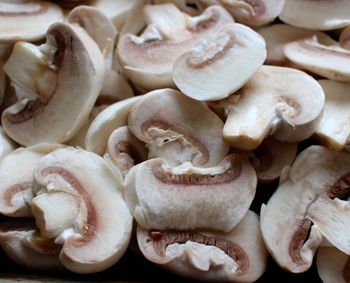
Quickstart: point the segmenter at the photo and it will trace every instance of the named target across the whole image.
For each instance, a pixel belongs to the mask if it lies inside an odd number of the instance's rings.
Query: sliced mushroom
[[[200,1],[196,0],[153,0],[153,4],[159,5],[162,4],[168,3],[172,3],[178,7],[181,11],[192,16],[196,16],[201,13],[199,12],[203,9],[201,9]]]
[[[113,131],[109,138],[107,146],[107,152],[104,156],[105,159],[112,162],[118,169],[124,175],[135,165],[144,161],[147,159],[147,150],[144,143],[143,143],[132,135],[127,126],[122,126]]]
[[[223,26],[214,37],[209,37],[201,40],[189,51],[184,53],[176,59],[173,69],[173,79],[177,87],[186,95],[197,100],[217,100],[225,98],[243,86],[262,65],[266,57],[266,48],[264,39],[258,34],[250,28],[240,24],[233,23],[233,24]]]
[[[121,177],[113,173],[106,162],[96,154],[72,148],[57,150],[41,159],[34,173],[33,193],[36,197],[32,200],[32,211],[42,235],[48,235],[56,238],[55,242],[63,244],[59,259],[67,269],[79,273],[92,273],[104,270],[116,263],[126,250],[130,239],[132,227],[132,217],[122,195],[123,186]],[[58,215],[57,211],[64,211]]]
[[[345,49],[350,50],[350,26],[347,27],[341,31],[339,38],[339,42],[341,47]]]
[[[44,270],[60,268],[61,266],[58,256],[61,249],[61,245],[55,244],[52,240],[41,237],[37,231],[34,222],[27,220],[16,220],[0,223],[0,244],[3,250],[8,256],[10,258],[17,263],[28,268],[35,269],[42,269]]]
[[[280,141],[295,142],[303,140],[311,136],[321,116],[324,106],[325,100],[323,91],[320,85],[312,77],[301,71],[290,68],[271,66],[263,66],[248,82],[244,87],[234,94],[227,98],[227,107],[228,116],[223,130],[224,140],[234,147],[251,150],[257,148],[260,144],[268,135],[272,135]],[[230,100],[235,100],[231,104]]]
[[[322,118],[316,128],[315,133],[316,138],[321,141],[321,143],[331,148],[339,151],[345,149],[350,143],[350,98],[349,100],[350,83],[339,82],[328,80],[321,80],[319,82],[325,92],[326,100],[324,112]]]
[[[18,217],[32,217],[30,205],[33,196],[31,191],[32,185],[34,168],[42,157],[61,146],[57,144],[39,144],[25,148],[19,148],[6,155],[0,162],[0,213],[7,216]]]
[[[346,0],[325,0],[321,2],[320,1],[306,0],[286,0],[279,18],[286,23],[297,27],[318,30],[330,30],[335,29],[349,25],[350,21],[350,2]]]
[[[15,149],[16,147],[15,143],[10,139],[2,129],[1,125],[0,128],[0,161],[9,153]]]
[[[264,240],[270,253],[280,266],[292,272],[304,272],[311,266],[314,254],[322,240],[322,234],[326,237],[330,243],[349,254],[350,250],[347,238],[350,222],[347,218],[350,210],[348,202],[340,200],[348,197],[349,189],[350,153],[336,152],[321,146],[310,146],[300,154],[290,169],[285,171],[278,188],[266,205],[261,207],[261,227]]]
[[[58,23],[50,27],[47,33],[47,43],[40,46],[36,46],[28,43],[20,42],[16,43],[13,52],[4,66],[5,71],[10,78],[16,89],[16,94],[19,99],[17,103],[4,111],[1,119],[4,130],[10,137],[19,143],[26,146],[42,142],[65,142],[75,135],[82,126],[94,104],[101,89],[104,76],[104,65],[102,56],[96,44],[81,27]]]
[[[252,166],[237,155],[229,155],[218,166],[209,168],[194,167],[189,162],[177,167],[172,167],[163,159],[151,159],[132,168],[126,176],[124,195],[130,210],[138,223],[146,229],[158,229],[162,230],[173,229],[187,230],[192,229],[211,229],[228,232],[235,227],[247,212],[254,197],[257,182],[256,175]]]
[[[202,280],[209,280],[223,282],[254,282],[263,274],[266,268],[268,255],[266,251],[259,227],[259,219],[255,213],[249,211],[241,222],[232,230],[227,233],[209,231],[191,230],[187,231],[175,230],[161,230],[153,229],[147,230],[138,225],[137,230],[137,237],[140,249],[145,257],[149,260],[181,275]]]
[[[348,67],[350,63],[350,51],[340,47],[339,45],[326,46],[318,42],[317,37],[313,37],[304,39],[286,44],[284,48],[284,55],[298,67],[329,79],[343,81],[350,81],[350,72]],[[332,64],[328,63],[332,61]]]
[[[170,89],[162,89],[149,92],[135,105],[130,113],[128,123],[130,131],[140,140],[146,143],[149,150],[149,158],[158,157],[166,158],[171,165],[177,165],[190,160],[195,166],[208,167],[217,165],[226,155],[229,149],[222,139],[222,130],[223,124],[219,117],[207,107],[204,103],[190,99],[178,91]]]

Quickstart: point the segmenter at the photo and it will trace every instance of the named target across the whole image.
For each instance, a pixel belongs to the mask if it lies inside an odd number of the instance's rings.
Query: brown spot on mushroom
[[[346,283],[349,283],[350,281],[350,259],[348,259],[343,269],[343,277]]]
[[[32,182],[24,182],[24,183],[12,185],[10,188],[8,188],[4,194],[4,200],[7,206],[12,207],[13,205],[12,200],[15,195],[24,191],[31,189],[32,185]]]
[[[312,224],[312,222],[308,219],[304,219],[301,223],[297,228],[291,239],[289,249],[289,254],[293,261],[301,265],[305,263],[303,259],[300,254],[301,249],[303,245],[308,238]]]
[[[194,32],[201,32],[211,28],[212,27],[217,23],[220,18],[220,14],[217,11],[213,10],[212,9],[212,13],[209,19],[207,19],[195,25],[191,26],[188,27],[188,30]]]
[[[28,16],[44,14],[48,9],[48,5],[44,3],[40,3],[40,4],[36,3],[34,4],[38,4],[34,6],[33,4],[26,5],[22,4],[20,5],[24,8],[26,7],[24,6],[35,8],[35,9],[22,10],[18,9],[18,11],[14,10],[6,10],[6,5],[10,6],[10,4],[3,3],[0,3],[0,16],[3,17],[25,16]],[[12,3],[11,7],[13,5]]]
[[[169,231],[150,231],[149,235],[153,243],[154,249],[158,256],[163,257],[165,256],[165,251],[168,246],[176,243],[180,244],[184,244],[188,241],[195,242],[205,245],[217,247],[234,260],[238,264],[237,273],[240,274],[246,273],[249,267],[249,259],[244,250],[238,245],[234,243],[222,239],[218,239],[215,237],[202,234],[203,233],[188,231],[176,231],[173,230]]]
[[[349,197],[350,191],[350,172],[349,172],[336,181],[331,187],[328,191],[327,194],[329,198],[334,199],[334,198],[345,199]]]
[[[127,154],[134,160],[135,164],[136,164],[140,163],[144,161],[144,159],[141,152],[132,144],[126,141],[121,141],[115,145],[115,153],[117,156],[121,153],[125,153]]]
[[[280,102],[283,102],[287,104],[289,108],[288,109],[288,117],[290,118],[294,118],[301,114],[301,105],[291,98],[286,96],[281,96],[278,98]],[[282,112],[286,110],[284,108],[278,109]]]
[[[254,155],[255,153],[255,158],[250,158],[250,162],[256,171],[260,172],[264,172],[271,168],[272,164],[273,157],[271,151],[267,145],[263,144],[262,144],[255,150],[253,150]]]

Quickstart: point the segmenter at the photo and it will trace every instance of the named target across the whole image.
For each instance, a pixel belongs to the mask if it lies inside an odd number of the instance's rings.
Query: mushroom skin
[[[232,230],[226,233],[204,230],[167,230],[145,229],[139,224],[137,228],[137,238],[140,249],[142,253],[148,260],[174,272],[182,276],[203,280],[226,282],[254,282],[263,274],[266,268],[268,255],[260,232],[258,216],[253,211],[248,211],[246,215],[240,223]]]
[[[122,256],[126,250],[131,237],[132,223],[132,217],[122,196],[123,184],[121,176],[114,173],[103,159],[94,153],[72,148],[56,150],[41,159],[34,172],[34,181],[32,190],[35,197],[32,202],[32,211],[38,226],[42,234],[55,237],[55,242],[63,245],[59,258],[64,267],[76,273],[93,273],[105,270],[117,262]],[[57,210],[69,209],[57,216]]]
[[[311,266],[315,252],[320,245],[324,236],[329,242],[345,252],[350,253],[348,242],[344,237],[349,229],[349,220],[346,219],[349,212],[348,202],[340,200],[348,195],[348,187],[350,167],[350,153],[338,152],[319,146],[310,146],[299,154],[291,168],[286,168],[281,177],[279,186],[266,205],[262,205],[260,216],[262,234],[268,250],[279,265],[287,270],[295,273],[304,272]]]
[[[133,167],[125,177],[125,186],[124,197],[136,221],[146,229],[158,229],[162,230],[177,229],[183,230],[196,229],[212,229],[227,232],[235,227],[247,212],[255,194],[257,180],[255,172],[251,165],[236,155],[229,155],[218,166],[209,168],[195,167],[189,162],[177,167],[172,167],[164,160],[159,158],[146,161]]]
[[[3,111],[1,119],[3,128],[8,135],[20,144],[26,146],[42,142],[63,142],[68,140],[76,134],[82,126],[93,106],[101,89],[104,76],[104,65],[102,56],[96,44],[82,28],[62,23],[56,23],[50,27],[47,33],[47,43],[40,46],[36,46],[28,43],[19,42],[15,44],[14,50],[4,66],[4,70],[11,80],[16,90],[16,94],[19,100],[16,104]],[[43,75],[37,77],[38,72]]]

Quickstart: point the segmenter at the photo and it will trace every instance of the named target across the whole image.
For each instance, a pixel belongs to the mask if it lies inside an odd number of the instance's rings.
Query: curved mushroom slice
[[[303,140],[311,136],[321,116],[325,103],[325,99],[323,91],[320,85],[312,77],[301,71],[289,68],[272,66],[263,66],[251,79],[248,83],[231,97],[240,96],[237,102],[230,103],[230,97],[227,98],[228,103],[227,107],[228,116],[223,130],[224,140],[234,147],[242,149],[254,149],[258,147],[265,137],[272,134],[277,139],[281,141],[294,142]]]
[[[254,197],[257,181],[255,171],[248,162],[243,160],[237,155],[229,155],[218,166],[209,168],[194,167],[189,162],[177,167],[170,167],[166,161],[159,158],[146,161],[132,168],[126,176],[124,195],[130,210],[138,223],[147,229],[158,229],[162,230],[173,229],[187,230],[192,229],[211,229],[228,232],[235,227],[247,212]]]
[[[14,261],[19,264],[28,268],[35,269],[51,269],[60,268],[61,266],[58,256],[61,249],[60,245],[54,243],[52,240],[41,237],[37,231],[35,225],[32,221],[17,220],[0,223],[0,244],[5,253]]]
[[[27,1],[23,0],[19,1],[0,1],[0,42],[15,42],[19,40],[30,41],[38,40],[43,38],[49,26],[54,23],[63,20],[63,13],[60,7],[52,3],[43,1]]]
[[[287,59],[285,55],[283,50],[285,45],[290,42],[309,37],[316,36],[319,42],[325,45],[334,45],[339,44],[330,37],[324,33],[316,31],[309,30],[298,28],[284,24],[275,24],[269,26],[263,27],[257,30],[258,33],[263,36],[266,42],[267,48],[267,56],[265,64],[274,65],[285,65]]]
[[[317,126],[314,134],[321,143],[331,148],[339,151],[345,149],[350,143],[350,103],[349,90],[350,92],[350,83],[339,82],[328,80],[321,80],[319,82],[325,92],[326,100],[325,106],[322,118]]]
[[[34,168],[41,158],[52,151],[62,146],[61,145],[55,144],[39,144],[37,145],[25,148],[19,148],[6,155],[0,162],[0,213],[7,216],[18,217],[32,217],[30,203],[33,196],[31,191],[32,185]]]
[[[284,55],[298,67],[305,70],[310,71],[316,74],[333,80],[344,81],[350,81],[350,72],[348,67],[350,63],[350,51],[343,48],[337,45],[331,46],[326,46],[319,43],[316,37],[309,38],[289,43],[284,46]],[[328,63],[332,61],[332,64]]]
[[[249,211],[243,219],[234,229],[227,233],[208,231],[182,231],[178,230],[160,231],[155,229],[147,230],[138,225],[137,230],[137,237],[139,246],[143,254],[148,260],[161,265],[181,275],[202,280],[209,280],[225,282],[254,282],[263,274],[266,268],[268,255],[264,245],[259,226],[259,220],[255,213]]]
[[[324,283],[346,283],[350,281],[350,261],[348,255],[340,251],[334,247],[319,247],[317,254],[317,258],[316,260],[318,273],[320,277]]]
[[[129,115],[129,129],[138,139],[146,143],[149,150],[149,158],[157,157],[161,157],[165,159],[174,166],[190,160],[196,166],[207,167],[214,166],[221,162],[226,155],[229,149],[222,139],[222,130],[223,124],[219,117],[207,107],[204,103],[190,99],[178,91],[170,89],[163,89],[150,92],[143,97],[133,108]]]
[[[0,127],[0,161],[8,154],[16,148],[16,146],[14,142],[9,138],[3,130],[1,126]]]
[[[107,145],[107,152],[104,156],[105,159],[112,162],[118,169],[124,175],[135,165],[144,161],[147,160],[147,150],[144,143],[143,143],[132,135],[127,126],[122,126],[113,131],[113,132],[109,138]]]
[[[29,145],[41,142],[63,142],[69,140],[82,126],[94,104],[101,89],[104,76],[104,68],[103,59],[97,45],[81,27],[58,23],[51,26],[47,33],[47,43],[38,47],[28,43],[19,42],[15,45],[14,50],[4,66],[5,71],[15,86],[17,96],[19,100],[16,104],[2,112],[2,124],[4,129],[9,136],[22,145]],[[42,76],[37,76],[38,72]]]
[[[297,27],[318,30],[330,30],[340,28],[350,24],[350,2],[346,0],[326,0],[321,2],[310,0],[286,0],[279,18],[286,23]]]
[[[266,48],[264,39],[258,34],[250,28],[240,24],[225,25],[215,36],[200,40],[190,51],[184,53],[176,59],[173,69],[173,79],[177,87],[186,95],[197,100],[217,100],[225,98],[243,86],[262,65],[266,57]]]
[[[32,200],[32,210],[38,225],[43,235],[58,236],[55,241],[64,245],[60,255],[60,260],[67,269],[79,273],[92,273],[104,270],[116,263],[124,253],[127,248],[130,239],[132,226],[132,217],[122,195],[123,186],[121,177],[113,173],[106,162],[96,154],[71,148],[57,150],[41,159],[34,173],[33,193],[37,196]],[[65,209],[69,210],[57,215],[57,211],[64,211]]]
[[[113,131],[119,127],[124,126],[128,124],[128,117],[130,109],[134,106],[136,102],[140,100],[144,96],[136,96],[116,103],[108,107],[99,114],[94,120],[91,124],[87,132],[85,140],[85,147],[87,151],[93,152],[102,155],[106,152],[107,143],[109,138]]]
[[[277,190],[266,204],[261,207],[261,227],[263,236],[268,249],[279,265],[292,272],[304,272],[311,266],[314,254],[322,240],[322,233],[334,245],[350,254],[348,241],[344,235],[349,232],[349,222],[348,218],[349,210],[348,204],[338,199],[348,197],[349,189],[350,154],[343,152],[336,152],[320,146],[310,146],[299,155],[289,171],[285,170],[279,186]]]

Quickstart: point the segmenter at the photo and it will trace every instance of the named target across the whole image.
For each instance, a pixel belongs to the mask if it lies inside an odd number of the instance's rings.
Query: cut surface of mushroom
[[[190,99],[178,91],[170,89],[160,89],[148,93],[135,105],[130,113],[128,123],[130,131],[140,140],[146,143],[149,150],[149,158],[162,157],[175,166],[187,161],[191,161],[195,166],[208,167],[217,165],[226,155],[229,149],[222,139],[222,130],[223,124],[219,117],[207,107],[204,103]]]
[[[318,140],[326,146],[339,151],[344,149],[350,145],[350,99],[349,95],[350,87],[350,83],[332,81],[330,80],[320,80],[319,82],[325,92],[326,100],[323,116],[316,128],[315,135]]]
[[[240,24],[233,23],[225,26],[220,29],[215,36],[202,39],[189,51],[184,53],[176,59],[173,69],[173,79],[177,87],[186,95],[197,100],[217,100],[225,98],[243,86],[262,65],[266,57],[266,48],[264,39],[258,34],[250,28]]]
[[[266,268],[268,255],[264,245],[259,226],[259,219],[255,213],[248,211],[246,215],[240,223],[232,230],[226,233],[202,230],[159,230],[153,229],[147,230],[138,225],[137,230],[137,238],[140,249],[145,257],[149,260],[183,276],[200,279],[229,282],[254,282],[262,275]]]
[[[7,216],[18,217],[32,217],[30,205],[33,196],[31,190],[32,186],[34,169],[36,165],[42,157],[61,146],[57,144],[40,144],[25,148],[19,148],[7,154],[0,162],[0,213]]]
[[[325,99],[323,91],[321,87],[315,79],[301,71],[290,68],[271,66],[263,66],[248,82],[248,83],[237,92],[227,98],[227,102],[226,111],[228,115],[223,131],[224,139],[228,144],[241,149],[256,149],[267,135],[272,135],[280,141],[295,142],[303,140],[311,136],[321,116],[325,103]],[[225,103],[225,100],[219,103]],[[233,100],[232,104],[229,100]]]
[[[237,225],[247,212],[254,197],[257,182],[256,175],[252,166],[237,155],[231,155],[226,158],[216,167],[206,168],[193,167],[189,162],[177,167],[172,167],[163,159],[151,159],[132,168],[126,176],[124,195],[130,210],[138,223],[147,229],[158,229],[162,230],[173,229],[187,230],[192,229],[211,229],[228,232]]]
[[[96,154],[72,148],[57,150],[41,159],[34,173],[33,192],[35,196],[32,203],[32,210],[42,234],[56,237],[55,242],[64,244],[60,255],[60,260],[67,269],[79,273],[92,273],[104,270],[116,263],[125,252],[130,239],[132,226],[132,217],[122,195],[122,180],[120,176],[113,173],[106,162]],[[65,209],[69,210],[58,215],[56,211],[61,211]]]
[[[347,237],[343,237],[348,231],[349,220],[347,218],[350,209],[348,202],[341,200],[348,197],[350,164],[350,154],[343,152],[337,152],[321,146],[310,146],[299,155],[290,169],[285,171],[278,188],[266,205],[261,207],[261,228],[263,237],[270,253],[280,266],[292,272],[299,273],[307,270],[311,265],[316,250],[321,243],[323,234],[329,242],[345,252],[350,253]]]
[[[9,153],[15,149],[16,147],[15,143],[9,138],[3,130],[1,126],[0,127],[0,161]]]
[[[6,72],[15,87],[17,96],[19,100],[16,104],[5,110],[2,114],[2,125],[6,133],[13,139],[19,143],[26,146],[42,142],[63,142],[68,140],[76,134],[87,118],[101,89],[104,77],[104,65],[102,56],[96,44],[81,27],[60,23],[56,23],[50,27],[47,33],[47,43],[40,46],[36,46],[28,43],[20,42],[16,44],[10,57],[4,66]]]

